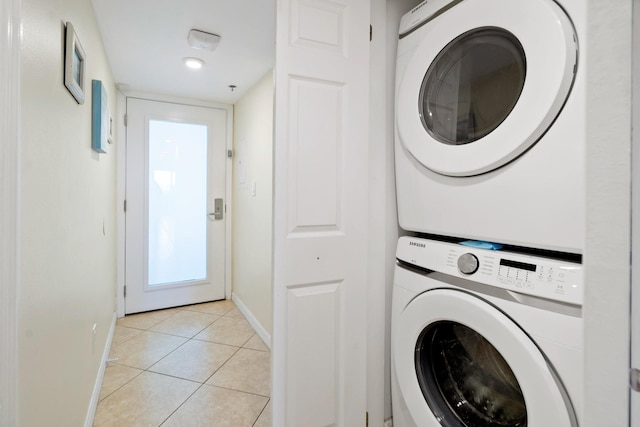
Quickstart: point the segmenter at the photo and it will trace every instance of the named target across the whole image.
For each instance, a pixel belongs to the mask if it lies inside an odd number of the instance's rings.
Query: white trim
[[[631,285],[630,352],[630,369],[640,369],[640,251],[640,169],[640,120],[640,54],[638,50],[640,43],[640,4],[633,2],[632,35],[632,99],[631,110],[632,114],[631,169],[631,203],[631,231]],[[629,387],[630,401],[629,426],[640,426],[640,393]]]
[[[255,317],[252,313],[237,295],[233,292],[232,297],[233,302],[235,303],[239,310],[245,317],[251,325],[256,332],[256,334],[260,337],[267,347],[271,350],[271,336]]]
[[[126,128],[124,124],[124,117],[126,113],[126,95],[119,90],[117,93],[117,106],[116,110],[117,114],[114,118],[116,125],[116,134],[114,140],[116,145],[117,165],[117,251],[117,282],[116,309],[117,317],[124,317],[125,313],[125,300],[124,296],[125,276],[125,220],[124,203],[126,196]]]
[[[127,113],[126,104],[126,97],[138,98],[155,101],[175,103],[201,107],[218,108],[227,111],[227,139],[226,144],[227,150],[233,148],[233,105],[169,95],[155,94],[146,92],[134,91],[119,86],[117,96],[117,109],[118,115],[115,119],[117,126],[116,140],[119,145],[116,150],[117,156],[117,225],[118,232],[117,241],[117,317],[125,317],[125,300],[124,296],[125,276],[125,242],[126,220],[123,206],[126,199],[126,127],[124,123],[124,117]],[[232,186],[233,166],[232,159],[227,158],[226,165],[226,201],[227,207],[226,214],[225,247],[225,297],[229,299],[232,294],[231,258],[232,230]]]
[[[157,94],[146,92],[129,90],[119,87],[119,91],[126,97],[137,98],[153,101],[165,102],[177,104],[183,104],[193,106],[216,108],[231,110],[233,109],[232,104],[222,103],[210,101],[188,98],[170,95]]]
[[[17,298],[20,275],[20,259],[19,255],[20,227],[19,203],[20,197],[20,49],[20,20],[21,0],[7,0],[0,2],[0,77],[0,120],[0,198],[0,283],[0,379],[0,425],[19,425],[17,389],[18,369],[17,344]]]
[[[91,427],[93,424],[100,395],[102,385],[106,369],[107,362],[111,347],[116,325],[117,313],[114,312],[111,325],[97,375],[85,422],[85,427]]]
[[[225,212],[226,221],[225,238],[225,298],[232,296],[232,240],[233,196],[233,158],[226,157],[226,163]],[[233,150],[234,130],[234,106],[228,106],[227,111],[227,133],[226,150]]]

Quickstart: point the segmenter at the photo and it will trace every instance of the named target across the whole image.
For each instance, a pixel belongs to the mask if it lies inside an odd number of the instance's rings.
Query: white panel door
[[[369,0],[278,0],[275,104],[274,259],[273,404],[273,425],[291,427],[338,426],[349,427],[364,426],[366,406],[366,324],[368,193],[369,38]]]
[[[126,233],[126,253],[125,276],[126,284],[125,313],[132,313],[221,299],[225,297],[225,168],[227,112],[223,109],[191,106],[132,98],[127,98]]]

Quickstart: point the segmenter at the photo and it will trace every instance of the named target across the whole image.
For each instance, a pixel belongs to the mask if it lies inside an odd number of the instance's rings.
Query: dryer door
[[[575,74],[577,62],[577,38],[573,25],[562,9],[553,0],[468,0],[460,3],[406,36],[420,39],[403,76],[399,76],[396,111],[396,125],[401,142],[420,163],[437,173],[452,176],[472,176],[493,170],[511,161],[537,142],[558,115],[568,96]]]
[[[397,333],[394,349],[394,364],[400,389],[415,425],[427,427],[525,427],[577,427],[576,417],[567,394],[552,368],[534,342],[508,317],[488,302],[466,292],[452,289],[436,289],[424,293],[415,298],[401,314],[394,329]]]

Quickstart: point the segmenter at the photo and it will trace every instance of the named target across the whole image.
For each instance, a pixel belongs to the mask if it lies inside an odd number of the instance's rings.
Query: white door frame
[[[0,425],[18,425],[17,412],[17,374],[18,370],[17,347],[17,295],[19,279],[19,237],[20,147],[20,16],[21,0],[3,0],[0,4],[0,37],[0,93],[4,94],[0,103],[0,138],[3,142],[0,146],[0,206],[0,254],[0,330],[0,405]]]
[[[632,101],[631,110],[632,114],[631,167],[631,186],[632,190],[631,197],[631,228],[632,232],[631,239],[631,308],[630,319],[631,345],[630,369],[640,369],[640,130],[637,126],[640,126],[640,55],[636,49],[640,43],[640,4],[634,0],[633,5],[632,43],[634,47],[632,55]],[[630,426],[640,425],[640,393],[630,388]]]
[[[126,97],[134,97],[156,101],[222,109],[227,112],[227,130],[226,151],[233,148],[233,105],[196,100],[179,97],[131,91],[123,91],[120,87],[117,96],[117,134],[122,138],[115,138],[121,144],[117,150],[117,227],[118,231],[117,244],[118,249],[117,262],[117,317],[123,317],[125,304],[124,292],[125,278],[125,222],[124,203],[126,196],[126,128],[124,122],[124,116],[126,112]],[[231,158],[226,157],[226,197],[225,264],[225,298],[230,299],[232,278],[231,260],[232,214],[233,210],[232,191],[232,169],[233,163]]]

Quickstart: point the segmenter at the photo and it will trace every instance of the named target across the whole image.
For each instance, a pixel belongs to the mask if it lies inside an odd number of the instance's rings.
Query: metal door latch
[[[216,198],[214,201],[214,212],[209,213],[208,215],[216,220],[224,219],[223,218],[223,199],[221,198]]]
[[[640,370],[633,368],[630,371],[630,388],[635,391],[640,393]]]

